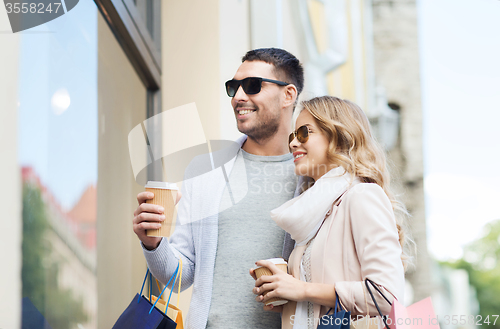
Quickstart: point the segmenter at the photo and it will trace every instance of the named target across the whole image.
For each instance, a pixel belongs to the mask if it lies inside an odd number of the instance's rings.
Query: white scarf
[[[335,201],[346,191],[357,178],[354,179],[340,166],[331,170],[316,181],[314,185],[299,196],[287,202],[281,206],[271,211],[271,218],[282,228],[287,232],[291,234],[292,239],[296,240],[296,246],[301,246],[307,244],[316,234],[320,228],[325,217]],[[308,301],[297,302],[293,329],[308,329]],[[300,267],[300,280],[305,282],[305,272],[301,260]]]
[[[316,181],[314,185],[299,196],[285,203],[281,206],[271,211],[271,218],[282,228],[287,232],[291,234],[292,239],[296,240],[296,246],[305,245],[309,240],[313,238],[321,226],[327,213],[336,199],[337,199],[346,191],[353,181],[351,175],[346,172],[343,167],[339,166],[331,170]]]

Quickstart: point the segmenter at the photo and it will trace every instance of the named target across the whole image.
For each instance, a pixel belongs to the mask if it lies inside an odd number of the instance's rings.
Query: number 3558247
[[[31,14],[58,13],[59,10],[62,10],[61,3],[49,3],[47,6],[43,3],[36,3],[30,2],[32,3],[6,3],[5,6],[8,14],[15,13]]]

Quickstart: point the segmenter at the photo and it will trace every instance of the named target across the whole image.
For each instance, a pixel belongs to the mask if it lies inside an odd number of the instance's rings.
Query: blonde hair
[[[405,271],[410,264],[415,244],[408,233],[407,224],[408,212],[404,204],[395,197],[390,187],[390,177],[385,154],[382,148],[372,135],[369,121],[362,109],[354,103],[331,96],[323,96],[301,102],[302,110],[307,110],[316,120],[320,128],[326,135],[329,142],[327,153],[327,160],[333,164],[342,166],[353,177],[358,177],[362,182],[378,184],[389,198],[396,216],[396,221],[402,252],[401,257]]]

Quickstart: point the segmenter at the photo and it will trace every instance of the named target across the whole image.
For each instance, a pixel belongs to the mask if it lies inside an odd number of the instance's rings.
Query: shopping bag
[[[331,307],[324,316],[322,316],[318,324],[317,329],[350,329],[350,316],[351,312],[341,308],[341,304],[339,302],[339,298],[336,294],[336,304],[334,310],[334,314],[328,314],[332,311]],[[336,310],[340,309],[340,311]]]
[[[183,319],[182,312],[178,307],[170,304],[168,309],[167,311],[167,315],[176,322],[177,326],[177,329],[184,329],[183,323]]]
[[[180,292],[182,280],[182,259],[179,259],[179,264],[180,268],[178,274],[179,279],[179,283],[177,297],[177,306],[170,304],[166,301],[161,298],[159,299],[153,295],[150,300],[154,304],[158,299],[157,307],[165,313],[170,318],[177,324],[177,329],[183,329],[183,322],[182,311],[178,308],[180,299]],[[158,287],[158,291],[162,291],[158,282],[158,279],[156,282]],[[169,301],[173,290],[172,288],[168,301]],[[168,303],[168,309],[166,308]],[[175,285],[175,279],[174,282]],[[171,286],[174,287],[174,285]]]
[[[376,285],[371,280],[366,279],[365,284],[374,302],[376,307],[384,322],[386,329],[440,329],[430,297],[413,304],[407,307],[405,307],[395,299],[392,303],[388,300]],[[368,285],[369,282],[391,306],[391,310],[389,316],[383,316]]]
[[[113,329],[176,329],[176,323],[163,312],[156,308],[156,302],[151,305],[151,295],[148,299],[142,295],[143,289],[149,273],[149,269],[148,269],[142,285],[140,293],[135,296],[125,311],[120,316],[113,327]],[[175,285],[175,280],[179,267],[179,265],[166,286],[167,287],[170,283],[173,278],[174,282],[172,286]],[[151,284],[151,277],[150,279],[150,286]],[[163,290],[160,295],[161,296],[164,290]]]
[[[176,329],[184,329],[183,324],[182,311],[177,307],[171,304],[170,304],[166,313],[168,317],[174,321],[177,325]],[[161,311],[165,313],[166,307],[166,303],[164,300],[160,299],[157,304],[156,307],[160,309]],[[155,295],[151,297],[151,302],[153,303],[158,299]]]
[[[373,283],[370,279],[366,279],[365,281],[365,285],[371,297],[373,302],[375,305],[378,312],[384,323],[386,329],[391,329],[388,325],[387,316],[382,314],[382,313],[372,292],[369,286],[369,282],[377,291],[391,306],[393,305],[382,292],[378,287],[378,286]]]
[[[377,318],[368,316],[364,316],[364,317],[360,319],[355,321],[351,321],[350,328],[351,329],[379,329],[379,325],[378,324],[379,322]]]
[[[367,300],[366,291],[363,286],[363,289],[365,304],[367,311],[367,315],[361,317],[360,314],[355,322],[351,320],[350,329],[379,329],[379,322],[378,318],[374,317],[370,317],[369,309]],[[340,302],[343,307],[341,300]]]
[[[22,300],[22,319],[21,317],[22,322],[21,329],[53,329],[48,323],[44,317],[37,308],[36,308],[28,297],[24,297]]]
[[[432,303],[431,296],[424,299],[407,307],[405,307],[396,300],[394,300],[388,320],[389,326],[392,329],[440,329]]]

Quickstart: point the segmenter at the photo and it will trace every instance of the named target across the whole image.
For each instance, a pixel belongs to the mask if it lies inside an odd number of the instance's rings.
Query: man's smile
[[[235,109],[236,113],[237,111],[237,119],[243,119],[247,117],[252,113],[256,111],[256,109],[255,108],[244,107],[240,107]]]

